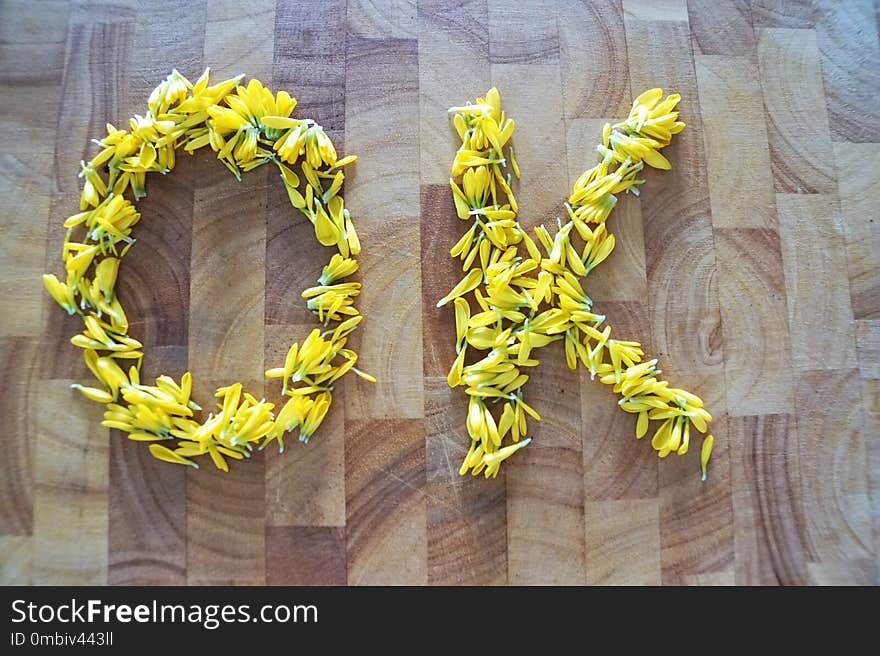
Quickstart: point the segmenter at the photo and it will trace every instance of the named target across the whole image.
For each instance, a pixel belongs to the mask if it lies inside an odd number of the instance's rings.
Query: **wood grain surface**
[[[0,5],[0,407],[5,429],[0,436],[0,583],[52,584],[877,584],[880,541],[880,113],[880,46],[873,0],[563,0],[556,2],[481,0],[193,0],[186,2],[4,0]],[[79,327],[49,300],[38,279],[43,271],[60,271],[61,221],[76,210],[79,160],[90,158],[105,121],[123,124],[173,66],[194,77],[207,65],[220,77],[243,72],[299,97],[298,113],[321,121],[343,152],[360,155],[344,189],[363,241],[361,308],[366,318],[356,346],[378,385],[346,378],[324,425],[312,443],[262,455],[224,475],[212,469],[186,470],[152,460],[143,446],[99,425],[101,410],[68,387],[88,377],[79,352],[66,341]],[[686,129],[668,150],[672,172],[647,171],[641,199],[626,197],[610,220],[620,246],[587,285],[617,331],[646,343],[672,381],[703,396],[715,416],[716,449],[708,482],[699,481],[697,453],[659,461],[605,388],[564,367],[561,350],[549,347],[531,384],[531,401],[546,420],[534,426],[534,442],[489,482],[456,474],[467,445],[464,396],[444,383],[454,353],[451,309],[433,307],[459,275],[447,252],[460,234],[446,179],[457,141],[445,111],[495,84],[517,125],[516,149],[524,175],[518,195],[527,226],[555,221],[572,180],[592,162],[602,122],[624,115],[634,94],[655,85],[680,93]],[[325,255],[269,170],[253,172],[238,183],[207,153],[181,158],[172,176],[150,180],[136,246],[122,267],[120,290],[136,337],[146,344],[145,376],[193,370],[199,400],[225,381],[242,380],[261,390],[263,369],[312,326],[298,293],[315,278]]]

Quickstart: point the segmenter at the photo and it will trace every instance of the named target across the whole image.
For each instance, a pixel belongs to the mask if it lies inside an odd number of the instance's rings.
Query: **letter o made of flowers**
[[[283,451],[285,433],[296,431],[304,443],[316,432],[331,406],[333,385],[350,370],[372,383],[376,379],[356,368],[357,353],[346,346],[347,338],[363,319],[354,305],[361,283],[346,280],[357,271],[360,242],[340,191],[344,180],[343,167],[357,160],[352,154],[339,160],[332,142],[321,126],[311,120],[290,117],[298,101],[283,90],[274,95],[256,79],[242,86],[243,75],[211,85],[208,70],[193,84],[175,70],[150,94],[145,114],[131,117],[128,131],[107,124],[107,136],[94,142],[102,149],[90,162],[82,162],[80,211],[63,222],[67,231],[62,250],[66,279],[47,273],[42,278],[49,293],[69,314],[82,317],[85,329],[70,342],[83,350],[85,362],[97,382],[94,386],[72,385],[88,399],[106,405],[102,425],[127,432],[129,439],[148,442],[151,455],[166,462],[198,467],[198,459],[207,455],[220,470],[228,471],[228,459],[247,459],[255,449],[276,442]],[[266,371],[266,377],[280,379],[285,402],[280,408],[243,390],[241,382],[218,388],[216,410],[197,419],[201,407],[191,398],[192,376],[188,371],[177,381],[163,374],[151,385],[141,381],[142,344],[128,335],[129,322],[115,290],[122,259],[135,244],[133,229],[141,217],[133,203],[144,197],[147,173],[170,173],[179,147],[191,154],[208,145],[239,181],[241,174],[268,163],[276,165],[293,207],[307,216],[321,245],[336,249],[315,285],[301,294],[320,323],[301,344],[292,344],[282,365]]]

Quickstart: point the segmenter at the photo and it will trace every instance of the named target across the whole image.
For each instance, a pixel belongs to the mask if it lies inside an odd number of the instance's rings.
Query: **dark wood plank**
[[[346,585],[346,575],[345,529],[340,527],[268,527],[266,537],[266,584],[271,585],[295,585],[299,586],[322,585]]]
[[[35,392],[39,387],[38,354],[42,348],[37,340],[24,338],[0,338],[0,360],[4,374],[0,381],[0,413],[5,419],[7,428],[1,438],[4,457],[0,466],[0,493],[6,501],[0,508],[0,535],[30,535],[33,530],[33,442],[28,437],[34,434],[31,404],[41,403]]]

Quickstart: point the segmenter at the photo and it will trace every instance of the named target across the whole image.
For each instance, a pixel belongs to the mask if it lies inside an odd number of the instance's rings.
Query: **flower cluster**
[[[533,238],[516,222],[518,208],[507,167],[519,178],[519,170],[510,141],[515,123],[501,109],[499,92],[494,88],[474,103],[450,109],[462,144],[455,157],[450,182],[457,215],[472,224],[449,253],[462,261],[465,276],[438,305],[454,302],[457,356],[447,377],[450,387],[464,386],[470,398],[466,424],[472,443],[459,472],[496,476],[502,461],[527,444],[527,417],[541,418],[523,399],[523,389],[530,376],[523,372],[539,364],[533,351],[556,341],[563,341],[567,365],[574,370],[580,362],[594,378],[613,386],[623,410],[638,414],[636,437],[646,435],[650,420],[661,421],[651,440],[660,457],[688,452],[692,426],[704,433],[711,418],[699,398],[660,379],[656,360],[645,361],[639,342],[613,338],[603,315],[596,312],[580,281],[611,254],[616,242],[604,224],[622,192],[638,193],[638,174],[645,164],[657,168],[670,169],[668,161],[659,153],[684,126],[674,109],[680,98],[653,88],[637,98],[626,121],[604,127],[598,163],[579,177],[566,204],[568,222],[560,222],[554,235],[541,225]],[[709,435],[703,443],[701,463],[704,475],[714,439]],[[471,293],[479,311],[473,311],[467,295]]]
[[[211,86],[207,70],[194,84],[175,70],[150,94],[145,115],[131,117],[127,131],[108,124],[106,137],[95,142],[102,150],[90,161],[82,164],[83,189],[80,198],[80,212],[65,220],[67,231],[62,250],[66,279],[45,273],[43,281],[50,294],[68,313],[82,316],[85,330],[70,340],[80,349],[99,386],[74,385],[85,397],[106,405],[103,425],[127,432],[130,439],[150,442],[150,454],[161,460],[198,467],[193,458],[207,454],[218,468],[228,471],[227,459],[248,458],[254,448],[276,441],[283,450],[283,434],[296,430],[304,442],[318,429],[331,404],[333,383],[350,370],[370,381],[375,379],[353,367],[358,355],[344,345],[362,319],[354,305],[361,283],[343,281],[356,272],[360,244],[349,213],[340,194],[344,178],[341,168],[357,159],[353,155],[339,159],[331,140],[320,126],[310,120],[290,118],[297,101],[283,90],[274,95],[257,80],[241,85],[242,75]],[[160,375],[152,386],[140,383],[141,343],[128,335],[128,321],[115,290],[121,260],[135,242],[131,232],[141,217],[132,202],[145,196],[146,173],[169,173],[174,166],[176,148],[192,153],[208,145],[236,176],[270,162],[276,165],[293,206],[311,220],[319,243],[337,250],[323,270],[318,285],[302,292],[309,308],[327,329],[322,333],[317,328],[301,345],[293,344],[283,367],[266,371],[269,378],[283,378],[282,393],[290,398],[275,416],[273,404],[244,392],[239,382],[217,389],[218,408],[199,423],[194,414],[202,409],[191,399],[192,377],[187,371],[179,381]],[[303,180],[290,168],[299,164]]]

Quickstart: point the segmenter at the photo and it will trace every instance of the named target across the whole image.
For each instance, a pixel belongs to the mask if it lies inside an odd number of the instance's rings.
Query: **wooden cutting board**
[[[0,577],[5,583],[114,584],[628,583],[632,584],[877,583],[880,518],[880,303],[876,209],[880,200],[880,48],[873,2],[739,0],[548,2],[361,0],[40,3],[10,0],[0,6],[0,230],[3,457],[0,461]],[[344,189],[363,241],[361,362],[380,382],[344,381],[325,424],[309,445],[261,455],[230,473],[186,470],[152,460],[143,447],[99,426],[101,410],[68,388],[88,376],[78,351],[66,342],[79,326],[48,301],[38,281],[42,271],[60,272],[61,221],[76,210],[78,162],[91,157],[106,120],[122,126],[173,66],[194,78],[207,66],[220,78],[243,72],[299,97],[298,114],[318,119],[344,152],[360,155]],[[447,251],[461,233],[446,184],[456,140],[445,109],[479,95],[495,84],[518,127],[514,140],[523,175],[519,194],[524,224],[554,223],[572,180],[592,162],[603,121],[624,116],[634,95],[656,85],[681,94],[686,129],[668,151],[672,172],[647,171],[641,199],[625,198],[608,223],[619,245],[586,286],[618,334],[643,341],[673,383],[700,393],[715,416],[716,450],[708,482],[699,482],[697,452],[660,462],[606,389],[565,367],[560,349],[547,348],[527,395],[545,419],[533,429],[534,442],[493,480],[460,478],[456,471],[467,444],[464,395],[446,388],[445,375],[454,355],[451,310],[433,307],[458,277]],[[145,375],[195,373],[197,398],[207,400],[215,386],[237,379],[260,391],[263,371],[313,325],[298,293],[315,279],[324,257],[269,170],[250,173],[239,184],[207,153],[182,159],[171,177],[150,181],[136,246],[123,265],[121,292],[137,338],[146,342]]]

